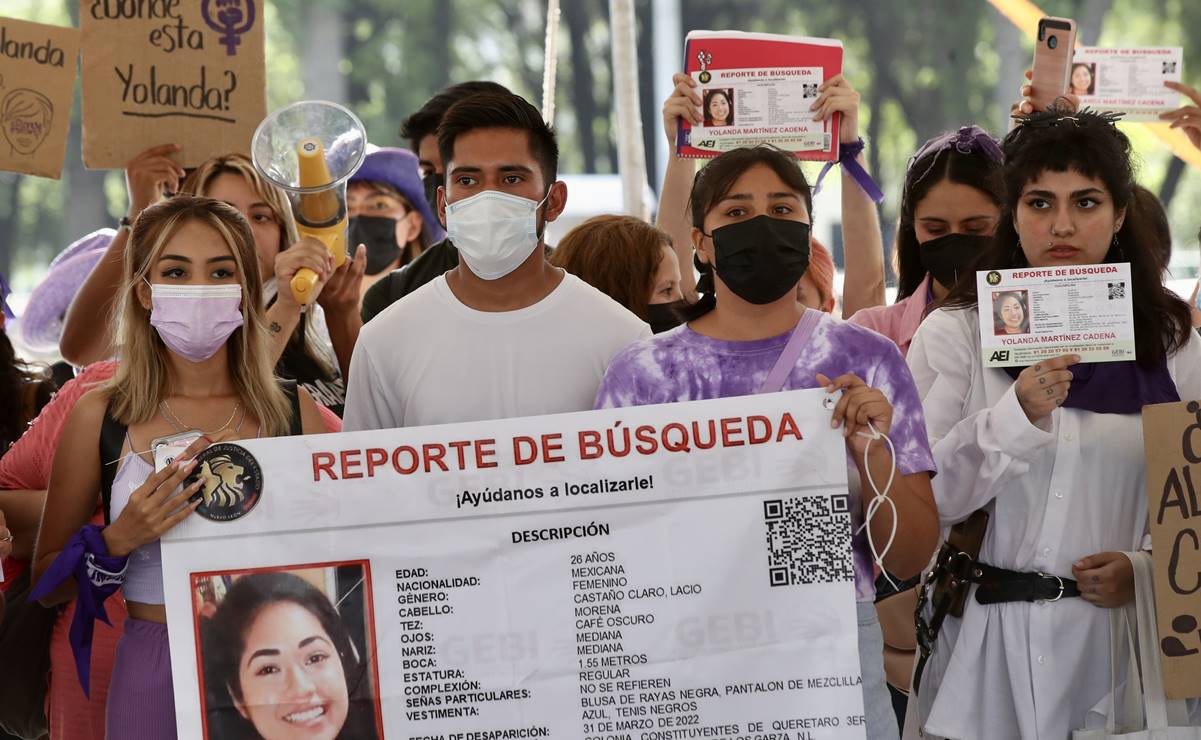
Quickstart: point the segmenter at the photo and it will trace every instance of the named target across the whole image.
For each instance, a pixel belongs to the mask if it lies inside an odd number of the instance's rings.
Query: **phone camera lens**
[[[1047,44],[1050,49],[1056,49],[1058,44],[1056,35],[1050,35],[1047,41]]]

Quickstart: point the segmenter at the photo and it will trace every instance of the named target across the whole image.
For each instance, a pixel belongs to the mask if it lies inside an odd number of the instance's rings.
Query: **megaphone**
[[[346,261],[347,219],[346,182],[361,164],[366,153],[367,139],[364,126],[352,112],[341,105],[324,101],[301,101],[275,111],[258,126],[253,136],[251,149],[254,166],[264,178],[287,193],[299,233],[324,242],[339,267]],[[297,271],[290,284],[295,299],[303,305],[310,304],[315,296],[317,273],[303,267]]]

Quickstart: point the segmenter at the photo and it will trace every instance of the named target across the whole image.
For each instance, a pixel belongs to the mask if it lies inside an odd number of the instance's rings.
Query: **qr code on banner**
[[[813,98],[817,97],[819,84],[815,83],[802,83],[803,99]]]
[[[781,586],[852,580],[850,502],[847,494],[828,496],[817,495],[763,501],[768,551],[768,569],[771,586]]]
[[[1108,283],[1108,296],[1109,300],[1115,300],[1124,299],[1126,295],[1125,289],[1126,287],[1124,282],[1117,283]]]

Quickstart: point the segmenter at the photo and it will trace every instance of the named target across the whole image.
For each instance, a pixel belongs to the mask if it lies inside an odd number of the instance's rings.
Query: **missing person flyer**
[[[1152,48],[1116,48],[1082,47],[1074,51],[1069,91],[1079,97],[1080,106],[1099,111],[1120,112],[1126,121],[1156,121],[1159,114],[1177,109],[1179,94],[1163,85],[1168,81],[1178,82],[1182,81],[1183,51],[1182,47]]]
[[[204,485],[199,510],[162,540],[163,574],[179,737],[196,738],[317,736],[359,738],[762,738],[863,738],[865,734],[857,642],[850,511],[859,504],[848,493],[845,441],[830,425],[830,395],[809,390],[728,399],[420,428],[254,440],[214,445],[199,456]]]
[[[1023,367],[1044,359],[1069,354],[1078,354],[1084,362],[1128,361],[1136,359],[1129,263],[1090,265],[1068,265],[1040,268],[982,271],[977,273],[980,329],[984,367]]]
[[[709,158],[735,148],[767,143],[794,153],[798,159],[825,161],[837,160],[839,113],[824,121],[816,121],[810,107],[817,97],[819,86],[842,71],[843,44],[838,40],[757,33],[694,31],[686,35],[685,70],[697,82],[702,101],[703,124],[695,127],[681,119],[677,135],[677,155],[686,158]]]

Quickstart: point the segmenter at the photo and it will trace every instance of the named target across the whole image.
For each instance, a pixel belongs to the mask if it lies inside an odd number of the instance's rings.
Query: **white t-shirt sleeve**
[[[376,374],[368,344],[360,342],[354,351],[352,357],[343,422],[343,431],[347,432],[391,428],[399,426],[403,416],[396,416],[382,393],[387,387]]]

